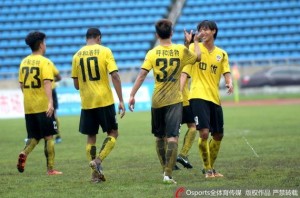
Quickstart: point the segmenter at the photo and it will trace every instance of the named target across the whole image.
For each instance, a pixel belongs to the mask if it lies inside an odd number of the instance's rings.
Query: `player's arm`
[[[187,74],[183,72],[182,74],[181,72],[180,83],[180,91],[182,92],[184,89],[185,85],[187,81],[188,75]]]
[[[233,93],[233,87],[231,74],[232,73],[228,72],[223,74],[225,81],[225,85],[227,88],[227,93],[229,94]]]
[[[46,112],[47,117],[51,117],[53,113],[54,109],[53,105],[52,92],[52,81],[50,80],[44,80],[44,87],[48,101],[48,108]]]
[[[199,41],[201,37],[201,33],[200,32],[197,34],[195,34],[194,39],[194,52],[195,52],[197,56],[197,60],[195,61],[199,62],[201,59],[201,53],[199,45]]]
[[[54,76],[54,78],[55,82],[57,82],[61,80],[62,78],[60,74],[58,72],[58,74]]]
[[[117,71],[115,71],[111,73],[111,76],[112,82],[116,92],[119,99],[119,113],[121,117],[122,118],[125,114],[125,109],[122,93],[121,80],[119,75]]]
[[[73,83],[76,90],[79,90],[79,85],[78,78],[73,77]]]
[[[141,69],[137,77],[130,94],[129,105],[130,112],[131,111],[133,111],[135,102],[135,98],[134,100],[135,95],[140,87],[144,81],[149,71],[144,69]]]

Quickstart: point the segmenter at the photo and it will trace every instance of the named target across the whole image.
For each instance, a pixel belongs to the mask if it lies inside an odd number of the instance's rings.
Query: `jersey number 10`
[[[82,74],[82,78],[84,83],[86,80],[86,76],[85,67],[87,67],[87,70],[89,81],[95,81],[100,80],[100,73],[98,63],[98,58],[96,57],[89,57],[85,60],[87,61],[85,63],[83,58],[80,59],[80,63]],[[92,73],[92,69],[94,69],[94,72],[93,72]],[[94,66],[92,66],[93,64],[91,63],[94,63]],[[93,76],[93,73],[95,74],[94,75],[96,76]]]

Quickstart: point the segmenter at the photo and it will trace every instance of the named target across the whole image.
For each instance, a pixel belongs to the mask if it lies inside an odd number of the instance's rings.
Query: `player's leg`
[[[59,175],[63,173],[54,169],[55,159],[54,139],[53,136],[57,134],[57,127],[54,115],[50,118],[47,117],[45,113],[44,113],[40,115],[41,123],[40,121],[41,126],[41,130],[44,137],[45,142],[44,149],[44,153],[46,158],[47,164],[47,174],[50,175]]]
[[[179,104],[176,104],[165,107],[165,128],[167,139],[166,158],[166,162],[164,174],[164,183],[171,184],[176,184],[176,182],[172,177],[172,173],[174,165],[175,167],[178,149],[178,139],[182,116],[182,103],[177,103]]]
[[[108,136],[106,138],[103,142],[102,146],[99,153],[99,158],[101,161],[102,162],[109,154],[113,149],[116,143],[116,140],[118,136],[118,130],[110,130],[112,131],[108,132]]]
[[[166,140],[165,138],[161,138],[157,137],[156,140],[156,150],[158,158],[162,167],[163,172],[164,171],[166,162],[166,146],[167,148]]]
[[[165,125],[163,121],[164,113],[163,108],[151,108],[151,122],[152,132],[156,139],[155,146],[156,144],[156,152],[163,171],[164,171],[166,163],[166,155],[167,141],[165,137],[164,127]]]
[[[53,105],[54,109],[54,117],[56,122],[57,128],[57,135],[55,137],[55,143],[61,143],[62,141],[61,137],[60,124],[57,114],[58,104],[58,99],[56,90],[55,88],[53,89],[52,90]]]
[[[199,131],[198,150],[199,148],[200,158],[202,159],[203,163],[203,174],[204,172],[206,178],[215,177],[212,173],[210,162],[210,154],[208,141],[210,125],[210,111],[209,102],[201,99],[191,99],[190,102],[193,113],[195,117],[194,118],[197,130]]]
[[[212,131],[212,138],[209,143],[210,154],[211,166],[213,170],[215,178],[216,177],[223,177],[223,175],[217,172],[214,168],[214,164],[218,155],[220,148],[221,142],[223,138],[224,130],[223,125],[224,127],[223,114],[222,107],[218,105],[213,105],[215,106],[214,109],[212,116],[212,124],[214,131]]]
[[[24,172],[26,160],[28,155],[32,152],[35,147],[39,142],[40,137],[38,133],[37,132],[39,129],[37,124],[36,123],[38,122],[37,115],[35,114],[25,114],[26,127],[27,131],[27,135],[28,139],[27,139],[25,147],[20,153],[18,157],[17,168],[20,173]]]
[[[97,158],[99,158],[101,162],[108,156],[113,149],[116,143],[117,138],[119,134],[118,133],[118,124],[116,118],[115,105],[114,107],[114,104],[107,107],[99,108],[99,110],[97,111],[99,122],[102,128],[103,132],[107,132],[107,136],[103,142]]]
[[[194,123],[187,123],[188,129],[185,135],[183,145],[181,150],[177,158],[177,162],[181,163],[184,167],[190,169],[188,168],[193,168],[193,167],[189,161],[188,159],[188,155],[189,151],[191,148],[195,139],[196,135],[196,127]]]

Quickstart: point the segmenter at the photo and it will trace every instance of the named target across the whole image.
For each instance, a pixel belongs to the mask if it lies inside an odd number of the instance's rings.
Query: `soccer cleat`
[[[202,172],[205,176],[205,178],[214,178],[215,177],[213,171],[211,170],[207,170],[203,169]]]
[[[64,174],[62,172],[55,170],[48,170],[47,173],[49,175],[59,175]]]
[[[177,165],[176,163],[175,166],[174,165],[173,170],[180,170],[180,169]]]
[[[225,177],[223,175],[219,173],[214,169],[212,169],[212,171],[214,175],[214,177]]]
[[[17,168],[20,173],[24,172],[26,159],[27,157],[25,153],[20,153],[19,156],[17,166]]]
[[[105,176],[104,176],[100,160],[98,159],[94,159],[96,160],[92,160],[89,164],[90,167],[97,173],[97,177],[102,181],[106,181]]]
[[[188,160],[188,158],[181,155],[178,155],[177,159],[177,163],[178,162],[184,166],[185,168],[189,169],[193,168],[193,167]]]
[[[164,184],[177,184],[177,183],[173,178],[168,176],[164,176],[163,181]]]

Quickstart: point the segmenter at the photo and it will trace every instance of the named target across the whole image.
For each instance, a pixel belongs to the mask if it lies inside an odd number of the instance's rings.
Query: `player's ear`
[[[158,34],[156,32],[155,34],[157,39],[159,39],[160,38]]]

